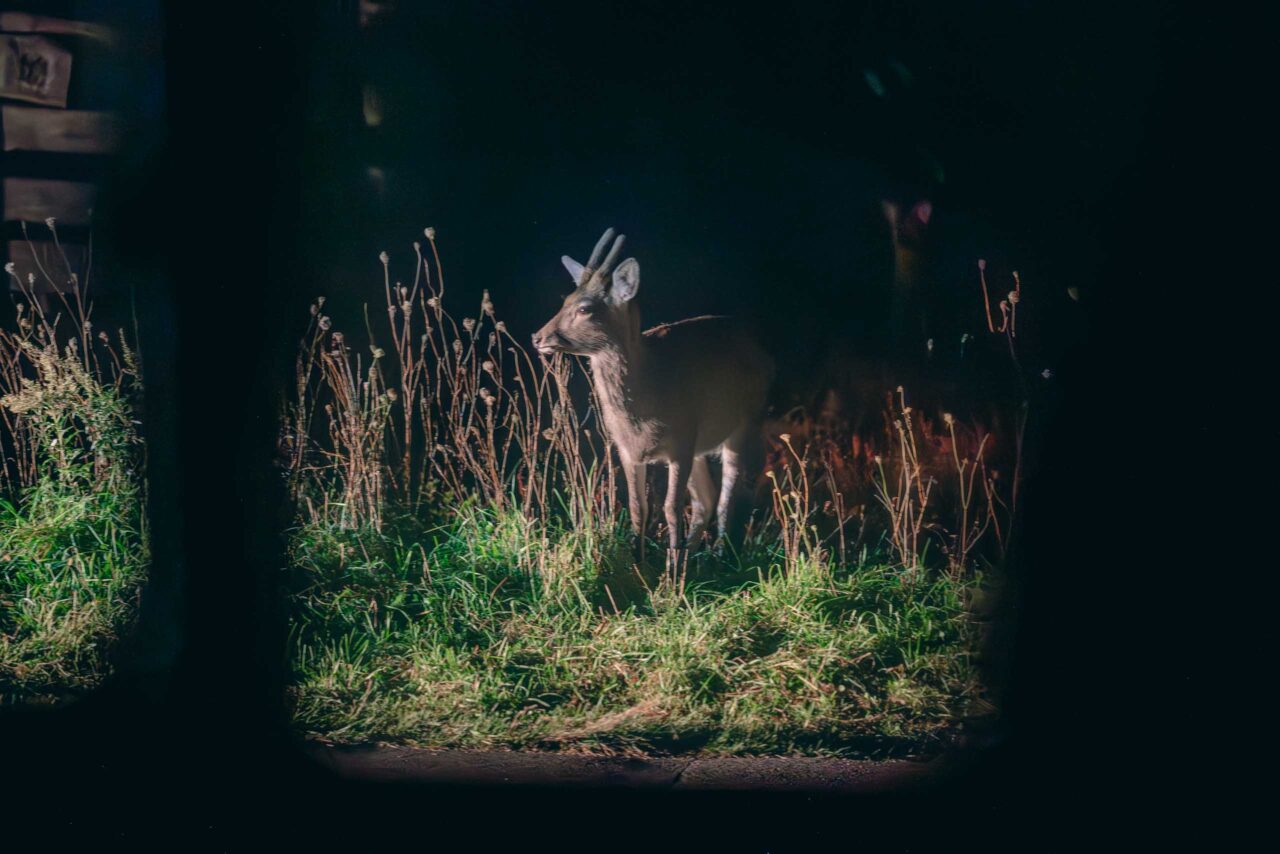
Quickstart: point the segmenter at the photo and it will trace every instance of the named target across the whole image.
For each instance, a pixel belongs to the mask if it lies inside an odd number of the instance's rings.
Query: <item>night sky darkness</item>
[[[723,795],[678,799],[660,793],[448,790],[335,783],[301,760],[290,745],[281,694],[286,629],[276,587],[288,514],[274,456],[277,408],[311,299],[323,293],[336,324],[358,334],[360,302],[381,303],[381,249],[405,277],[423,226],[436,227],[454,312],[468,314],[486,287],[515,334],[527,335],[548,318],[569,286],[559,255],[583,259],[605,226],[620,228],[642,267],[641,308],[651,324],[705,312],[749,314],[769,322],[774,345],[801,368],[873,351],[887,302],[892,248],[880,201],[930,199],[940,284],[976,307],[975,259],[1023,272],[1024,287],[1067,304],[1065,288],[1078,287],[1090,337],[1102,326],[1167,328],[1168,298],[1117,313],[1116,299],[1186,277],[1182,249],[1203,237],[1171,204],[1210,181],[1189,175],[1189,128],[1214,128],[1199,111],[1219,97],[1190,55],[1196,21],[1154,4],[871,2],[752,5],[636,3],[402,3],[394,18],[361,32],[355,0],[286,4],[262,1],[241,9],[214,4],[9,3],[58,15],[107,15],[151,27],[154,39],[129,68],[149,141],[115,174],[104,243],[136,286],[147,376],[151,526],[158,579],[144,601],[140,643],[109,687],[66,710],[0,715],[4,775],[26,797],[2,802],[38,830],[156,839],[172,850],[196,839],[217,850],[238,850],[268,827],[293,846],[307,838],[333,844],[341,826],[361,850],[381,831],[410,834],[419,848],[465,817],[474,849],[512,835],[523,850],[577,842],[601,850],[617,839],[673,844],[676,824],[692,819],[712,838],[705,850],[785,850],[816,845],[898,851],[919,839],[978,835],[985,847],[1027,817],[1043,818],[1021,847],[1089,830],[1078,820],[1098,810],[1098,787],[1121,789],[1137,771],[1091,758],[1128,758],[1130,741],[1156,741],[1150,714],[1117,727],[1118,705],[1148,668],[1148,634],[1129,647],[1109,631],[1141,614],[1174,613],[1119,594],[1167,571],[1155,561],[1107,562],[1101,540],[1119,524],[1131,532],[1165,528],[1104,506],[1131,466],[1105,438],[1136,418],[1130,400],[1175,348],[1104,360],[1091,340],[1057,348],[1065,403],[1043,432],[1044,468],[1026,492],[1026,572],[1004,743],[972,777],[937,790],[924,813],[917,801]],[[384,124],[363,126],[360,87],[371,82],[383,93]],[[1082,326],[1048,324],[1045,340],[1070,340]],[[1166,429],[1184,442],[1189,421]]]
[[[605,226],[617,226],[642,264],[641,310],[651,324],[702,313],[738,313],[767,318],[778,350],[815,365],[830,341],[842,340],[853,353],[873,348],[885,325],[892,257],[881,199],[932,200],[936,210],[930,233],[944,286],[977,322],[976,258],[997,257],[1042,295],[1076,285],[1087,296],[1099,259],[1098,231],[1112,186],[1133,159],[1144,129],[1143,112],[1158,74],[1151,21],[1124,9],[1101,16],[1019,2],[995,2],[973,9],[950,4],[827,3],[765,13],[645,3],[538,6],[510,2],[424,11],[409,4],[361,33],[351,13],[334,8],[320,18],[317,57],[306,70],[301,235],[307,282],[298,310],[317,292],[329,295],[336,319],[381,291],[377,252],[388,249],[401,276],[412,275],[411,243],[428,224],[437,228],[455,313],[473,312],[482,288],[489,288],[505,320],[522,335],[548,318],[569,283],[557,259],[565,253],[582,259]],[[359,105],[364,82],[382,92],[384,121],[378,128],[364,128]]]

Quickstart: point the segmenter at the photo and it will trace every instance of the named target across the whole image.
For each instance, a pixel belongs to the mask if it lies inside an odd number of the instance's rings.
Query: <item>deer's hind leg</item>
[[[751,485],[763,464],[764,454],[763,441],[760,424],[753,422],[734,432],[725,442],[721,449],[722,469],[722,480],[717,511],[719,527],[719,542],[726,540],[736,546],[741,543],[747,502]]]
[[[696,457],[692,464],[689,481],[689,488],[692,506],[692,526],[687,539],[687,546],[692,549],[698,546],[715,512],[717,501],[716,487],[705,457]]]
[[[689,483],[694,458],[690,450],[668,460],[668,488],[664,503],[664,508],[668,531],[669,546],[668,561],[671,566],[678,566],[681,562],[682,541],[681,530],[683,504]]]

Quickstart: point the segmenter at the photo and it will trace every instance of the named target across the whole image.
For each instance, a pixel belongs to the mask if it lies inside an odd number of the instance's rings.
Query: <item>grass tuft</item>
[[[0,704],[50,702],[99,686],[111,670],[111,653],[134,619],[148,558],[140,474],[141,444],[132,416],[132,400],[142,390],[135,352],[124,339],[93,332],[83,286],[64,258],[61,272],[52,264],[38,264],[45,290],[37,293],[38,276],[7,269],[19,292],[14,330],[0,328]]]
[[[665,583],[661,567],[585,561],[569,535],[552,549],[570,555],[550,576],[521,570],[524,520],[512,511],[475,511],[433,530],[395,535],[370,529],[340,534],[301,527],[294,535],[294,682],[291,693],[298,726],[335,741],[389,740],[425,746],[675,752],[693,749],[714,754],[890,755],[942,746],[979,689],[968,651],[971,639],[963,607],[969,582],[944,574],[910,575],[886,564],[845,567],[812,561],[785,568],[782,549],[757,549],[728,566],[707,555],[692,562],[683,592]],[[628,546],[621,526],[613,535],[620,554]]]

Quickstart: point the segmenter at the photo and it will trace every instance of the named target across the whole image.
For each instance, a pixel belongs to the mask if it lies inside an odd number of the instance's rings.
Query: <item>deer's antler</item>
[[[608,242],[614,238],[615,233],[613,228],[608,228],[597,243],[582,274],[580,284],[586,284],[592,280],[603,281],[617,260],[625,241],[625,235],[618,235],[603,262],[597,266],[600,256]]]

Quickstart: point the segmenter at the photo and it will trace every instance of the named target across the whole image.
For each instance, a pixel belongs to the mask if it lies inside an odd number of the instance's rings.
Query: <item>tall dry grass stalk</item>
[[[36,270],[19,272],[11,261],[4,269],[17,295],[15,330],[0,328],[0,491],[16,496],[42,478],[65,484],[80,477],[94,489],[122,489],[132,479],[130,446],[139,442],[125,397],[141,392],[141,372],[138,359],[122,328],[114,339],[105,331],[93,331],[93,306],[86,295],[91,267],[86,269],[84,282],[73,268],[59,240],[55,220],[46,220],[61,266],[42,261],[28,238]]]
[[[999,495],[997,472],[988,469],[985,455],[991,438],[989,433],[981,433],[975,454],[961,456],[961,443],[958,438],[955,418],[949,413],[944,413],[943,418],[948,430],[956,480],[957,503],[956,522],[948,554],[951,567],[958,570],[968,565],[973,551],[990,531],[993,535],[997,555],[1002,558],[1005,551],[1005,535],[1008,525],[1002,522],[1001,516],[1008,514],[1009,508]]]
[[[918,567],[926,560],[930,546],[957,573],[980,559],[994,564],[1003,558],[1011,513],[998,470],[990,464],[994,435],[977,424],[961,425],[949,412],[932,421],[906,403],[906,390],[900,387],[890,396],[883,414],[884,430],[878,435],[858,435],[827,419],[811,416],[798,407],[786,415],[770,443],[768,482],[784,548],[789,553],[830,553],[841,565],[858,556],[869,534],[881,537],[896,563],[904,567]],[[807,529],[799,529],[790,521],[800,506],[807,507],[812,519]]]
[[[875,457],[877,476],[875,484],[877,498],[888,514],[890,539],[895,553],[904,567],[915,568],[921,559],[921,538],[927,527],[927,515],[935,479],[927,473],[922,465],[916,429],[911,418],[912,408],[907,405],[903,387],[898,386],[898,410],[893,421],[894,455],[897,465],[893,477],[887,475],[882,454]]]
[[[782,466],[765,471],[770,483],[770,494],[774,519],[777,523],[783,554],[788,565],[798,565],[806,556],[818,563],[825,562],[825,557],[817,528],[813,521],[812,490],[809,473],[808,449],[802,454],[796,451],[789,434],[783,433],[779,437],[789,455]]]
[[[598,419],[579,416],[573,402],[573,371],[569,357],[532,356],[498,318],[487,290],[476,312],[457,319],[445,306],[445,279],[433,229],[425,230],[430,254],[416,241],[412,283],[392,279],[390,258],[382,252],[386,326],[376,330],[365,313],[369,355],[355,351],[323,312],[324,298],[317,299],[297,356],[293,399],[288,403],[284,440],[293,497],[313,521],[329,520],[343,527],[381,526],[387,501],[415,510],[428,501],[475,502],[500,511],[515,509],[531,520],[563,512],[575,529],[612,520],[617,516],[616,470]]]

